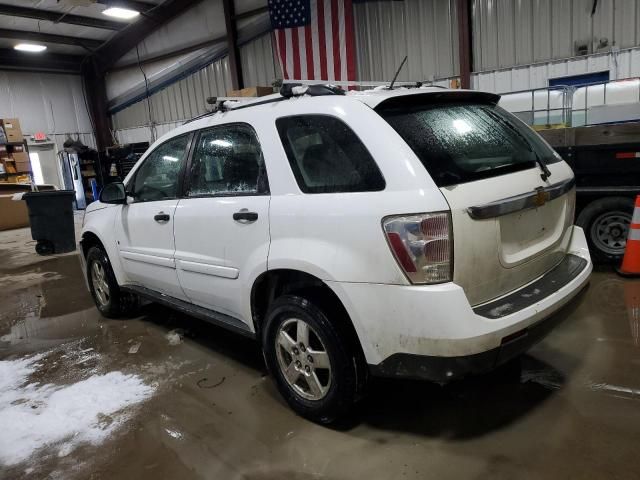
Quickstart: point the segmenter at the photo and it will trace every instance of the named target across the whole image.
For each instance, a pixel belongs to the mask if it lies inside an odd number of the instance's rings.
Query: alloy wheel
[[[91,279],[95,294],[99,304],[103,307],[107,306],[110,300],[110,289],[106,279],[105,269],[101,263],[94,261],[91,268]]]
[[[286,381],[295,392],[307,400],[317,401],[325,397],[329,390],[332,380],[332,369],[328,353],[317,332],[305,321],[298,319],[288,319],[280,325],[275,338],[276,353],[279,367]]]

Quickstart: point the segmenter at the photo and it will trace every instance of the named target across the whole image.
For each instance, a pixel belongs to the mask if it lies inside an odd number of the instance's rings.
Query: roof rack
[[[207,103],[214,106],[213,110],[187,120],[183,124],[187,124],[199,119],[213,115],[219,112],[224,112],[232,110],[237,110],[277,102],[304,95],[314,96],[345,95],[345,91],[338,86],[327,84],[322,84],[304,85],[300,83],[284,83],[279,91],[280,97],[271,98],[260,101],[256,101],[251,97],[211,97],[207,98]],[[237,102],[240,104],[235,104],[229,102]]]

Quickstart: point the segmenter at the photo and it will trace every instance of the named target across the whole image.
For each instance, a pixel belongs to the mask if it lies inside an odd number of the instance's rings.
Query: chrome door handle
[[[167,222],[170,220],[170,215],[163,212],[160,212],[154,216],[154,219],[155,221],[160,223]]]

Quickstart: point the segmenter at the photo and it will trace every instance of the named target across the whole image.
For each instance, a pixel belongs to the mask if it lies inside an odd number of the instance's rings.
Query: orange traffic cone
[[[633,277],[640,276],[640,195],[636,197],[636,198],[633,216],[630,226],[623,261],[621,267],[617,270],[620,275]]]

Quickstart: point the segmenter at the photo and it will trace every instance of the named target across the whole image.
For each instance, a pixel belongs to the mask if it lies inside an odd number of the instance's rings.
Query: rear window
[[[501,175],[535,167],[538,159],[548,164],[560,161],[553,151],[537,134],[506,111],[496,105],[478,103],[422,105],[409,105],[405,102],[397,102],[386,107],[384,103],[377,111],[399,134],[415,152],[438,186],[443,187]]]
[[[277,119],[276,126],[293,172],[300,189],[306,193],[327,193],[377,191],[385,189],[385,182],[374,160],[364,145],[353,131],[342,120],[326,115],[301,115]]]

